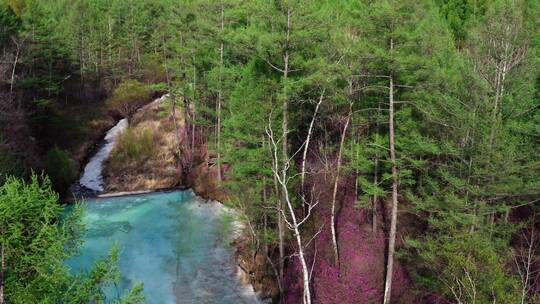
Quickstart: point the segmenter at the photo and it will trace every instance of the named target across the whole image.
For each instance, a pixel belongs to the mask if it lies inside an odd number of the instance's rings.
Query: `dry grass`
[[[120,137],[104,170],[108,191],[123,191],[146,190],[172,187],[176,186],[182,177],[177,164],[178,157],[174,154],[176,142],[173,123],[170,115],[159,115],[167,105],[162,102],[153,102],[137,112],[132,119],[128,131]],[[177,116],[178,121],[182,120]]]

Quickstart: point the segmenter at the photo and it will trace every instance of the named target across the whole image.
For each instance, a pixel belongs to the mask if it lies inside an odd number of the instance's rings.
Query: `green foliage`
[[[0,43],[3,47],[11,43],[10,37],[20,29],[20,20],[10,6],[4,5],[0,1]]]
[[[7,267],[2,269],[5,286],[5,300],[10,303],[105,303],[104,288],[118,280],[119,273],[116,265],[118,250],[112,250],[108,258],[98,261],[90,272],[71,275],[64,261],[78,250],[80,243],[80,236],[85,232],[80,222],[83,208],[79,205],[61,222],[62,207],[58,203],[59,196],[52,190],[49,178],[33,175],[29,184],[10,176],[0,189],[0,239],[2,259]],[[140,285],[126,297],[127,303],[142,303],[140,295]]]
[[[140,77],[145,83],[152,84],[157,84],[161,83],[162,84],[167,82],[167,78],[166,71],[160,62],[159,56],[154,54],[150,55],[143,56],[140,70],[141,75]]]
[[[136,80],[129,80],[120,84],[115,90],[113,94],[106,102],[106,106],[112,111],[118,114],[123,117],[126,117],[130,115],[144,103],[149,100],[150,94],[149,88],[145,85]]]
[[[452,31],[458,43],[463,43],[466,39],[468,35],[468,31],[471,27],[475,26],[478,21],[482,19],[483,14],[485,13],[487,0],[438,0],[437,3],[440,8],[440,13],[447,21],[449,27]]]
[[[490,239],[490,235],[457,230],[459,231],[447,231],[444,235],[440,235],[434,238],[429,236],[421,242],[409,242],[411,246],[420,252],[420,260],[413,261],[413,263],[421,262],[417,279],[432,290],[437,292],[443,291],[445,295],[457,302],[468,303],[492,303],[494,297],[503,303],[512,303],[520,297],[517,290],[518,280],[510,275],[504,264],[509,257],[504,250],[509,245],[497,240]]]
[[[45,171],[49,176],[51,180],[55,190],[60,193],[64,193],[69,187],[73,183],[77,176],[77,167],[75,163],[71,158],[68,152],[59,148],[55,146],[47,152],[47,154],[44,160],[44,167]]]
[[[125,117],[149,99],[150,90],[167,90],[177,98],[177,110],[183,115],[181,149],[185,157],[194,148],[187,138],[193,136],[195,149],[199,142],[220,153],[225,175],[219,185],[228,189],[228,204],[241,212],[240,218],[251,224],[254,245],[276,245],[278,213],[270,207],[278,205],[281,192],[275,188],[267,129],[271,123],[280,149],[284,136],[289,141],[285,148],[293,159],[289,189],[296,203],[302,195],[298,179],[303,143],[317,100],[324,91],[323,102],[316,117],[308,157],[308,178],[319,193],[329,192],[325,185],[332,175],[348,105],[352,103],[352,122],[346,135],[342,177],[343,185],[351,178],[356,182],[358,208],[373,208],[373,196],[386,201],[392,182],[389,154],[388,93],[390,75],[394,81],[395,132],[400,210],[415,215],[421,229],[412,232],[410,246],[403,248],[417,272],[416,282],[452,300],[464,302],[512,302],[518,284],[514,273],[505,267],[512,257],[511,235],[521,219],[511,215],[520,205],[527,209],[539,196],[540,79],[538,75],[540,47],[538,0],[484,0],[270,1],[206,0],[188,1],[52,0],[44,1],[10,1],[13,9],[0,8],[1,43],[15,37],[25,41],[15,88],[24,93],[20,103],[31,109],[34,133],[48,154],[46,164],[54,183],[67,184],[70,164],[68,154],[54,146],[59,135],[75,138],[90,128],[64,112],[64,105],[72,102],[66,91],[88,92],[95,82],[102,92],[114,91],[104,106],[115,115]],[[157,129],[130,129],[120,137],[110,162],[142,161],[152,156]],[[0,166],[12,173],[13,156],[1,153]],[[308,228],[326,222],[322,212],[305,223]],[[158,117],[171,114],[171,99],[166,100]],[[513,63],[500,70],[510,50]],[[207,154],[209,167],[216,163],[213,151]],[[459,299],[452,291],[463,290]],[[477,299],[465,298],[474,291]],[[126,298],[137,300],[137,292]],[[286,116],[282,104],[288,104]]]

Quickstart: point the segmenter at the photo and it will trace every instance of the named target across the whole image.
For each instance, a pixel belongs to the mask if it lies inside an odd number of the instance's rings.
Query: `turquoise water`
[[[241,285],[237,277],[237,267],[227,243],[223,238],[223,210],[218,203],[204,203],[189,191],[170,192],[88,200],[84,221],[88,225],[81,255],[69,259],[66,263],[75,271],[90,268],[97,259],[106,255],[113,244],[120,245],[119,267],[122,274],[120,285],[108,291],[112,297],[139,282],[143,281],[146,303],[225,303],[258,303],[251,288]]]

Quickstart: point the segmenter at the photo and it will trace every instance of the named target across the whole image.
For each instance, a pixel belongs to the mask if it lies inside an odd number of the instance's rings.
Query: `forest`
[[[146,303],[139,284],[115,301],[107,301],[104,290],[119,278],[117,247],[90,271],[73,275],[62,261],[78,252],[81,242],[83,205],[77,205],[71,216],[63,217],[62,207],[92,148],[119,119],[129,117],[156,98],[167,94],[166,111],[157,114],[173,123],[172,166],[176,185],[184,185],[237,211],[244,225],[243,240],[235,244],[255,289],[271,303],[438,303],[540,303],[540,51],[540,0],[7,0],[0,2],[0,303]],[[138,165],[157,155],[161,146],[156,140],[163,128],[127,131],[121,141],[125,152],[111,159],[111,168],[131,161]]]

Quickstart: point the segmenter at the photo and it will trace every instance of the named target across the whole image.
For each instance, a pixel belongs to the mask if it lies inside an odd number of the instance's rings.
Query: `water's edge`
[[[188,187],[181,186],[170,188],[121,192],[104,192],[107,187],[102,175],[104,162],[106,161],[113,149],[117,138],[128,126],[127,117],[118,121],[112,128],[107,131],[100,144],[96,145],[96,148],[91,150],[89,155],[88,160],[81,174],[80,180],[70,188],[71,196],[64,199],[62,202],[68,204],[87,199],[90,200],[102,200],[114,198],[122,198],[133,197],[163,193],[169,193],[177,191],[190,191],[202,202],[206,204],[219,204],[221,208],[228,209],[229,213],[236,214],[235,211],[228,208],[222,203],[218,201],[204,199],[192,189]],[[243,271],[239,265],[238,256],[229,248],[231,255],[234,256],[236,268],[236,280],[245,287],[247,291],[252,293],[260,298],[256,293],[252,285],[240,279],[243,275]],[[243,224],[236,217],[231,224],[233,227],[230,239],[230,244],[234,244],[234,240],[241,237]],[[163,100],[163,96],[153,101],[156,102]]]

